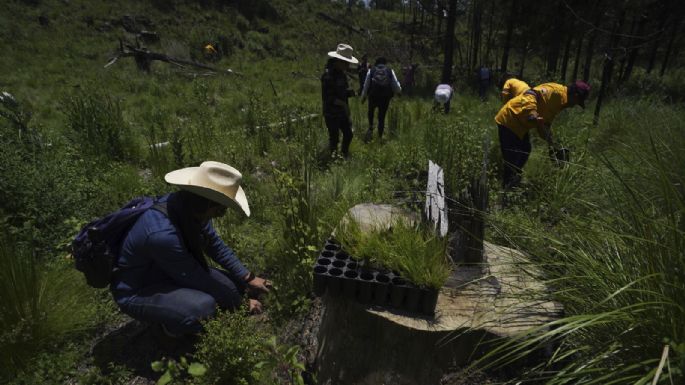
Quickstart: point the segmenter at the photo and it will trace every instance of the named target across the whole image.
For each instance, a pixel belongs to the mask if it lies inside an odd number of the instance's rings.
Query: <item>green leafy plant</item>
[[[231,312],[221,312],[215,317],[204,323],[204,332],[201,336],[194,359],[206,366],[206,372],[199,380],[203,383],[212,384],[241,385],[256,384],[260,374],[255,369],[256,365],[265,359],[263,351],[263,346],[267,338],[266,332],[260,329],[253,319],[241,311]]]
[[[256,369],[263,373],[260,383],[267,385],[275,383],[294,385],[304,385],[304,380],[301,373],[305,370],[304,364],[298,359],[299,347],[295,345],[289,346],[278,343],[276,337],[273,336],[265,341],[264,346],[265,352],[264,357],[265,359],[257,364]]]
[[[185,356],[181,356],[178,361],[170,358],[164,358],[161,360],[152,362],[151,367],[155,372],[162,373],[161,377],[156,382],[157,385],[165,385],[179,381],[183,382],[182,380],[188,375],[195,378],[204,376],[208,369],[203,364],[196,362],[190,362]]]

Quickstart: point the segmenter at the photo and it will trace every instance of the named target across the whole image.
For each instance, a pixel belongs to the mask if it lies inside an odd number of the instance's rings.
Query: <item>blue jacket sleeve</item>
[[[205,251],[207,255],[227,270],[233,279],[241,282],[249,272],[238,258],[232,249],[228,247],[218,235],[212,225],[211,221],[209,221],[204,229],[207,236],[207,247]]]

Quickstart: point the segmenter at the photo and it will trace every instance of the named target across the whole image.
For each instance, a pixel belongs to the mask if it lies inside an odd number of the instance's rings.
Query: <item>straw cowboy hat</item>
[[[335,51],[328,52],[328,56],[334,58],[338,59],[354,64],[359,64],[358,60],[352,55],[353,49],[350,45],[340,43],[337,47]]]
[[[241,186],[242,174],[236,169],[223,163],[212,161],[205,161],[198,167],[190,167],[177,170],[170,172],[165,175],[165,181],[180,188],[209,199],[222,205],[228,207],[240,208],[247,216],[250,216],[250,210],[245,193]]]

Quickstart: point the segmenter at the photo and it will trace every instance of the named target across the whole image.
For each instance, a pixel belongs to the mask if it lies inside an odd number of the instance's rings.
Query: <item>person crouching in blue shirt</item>
[[[156,206],[141,215],[125,237],[118,258],[111,288],[114,299],[122,311],[137,320],[161,325],[166,335],[175,336],[198,333],[202,330],[201,321],[213,316],[217,308],[233,310],[240,306],[245,292],[252,298],[269,291],[270,283],[248,271],[235,254],[221,239],[212,225],[212,219],[223,216],[228,206],[234,208],[249,216],[250,210],[245,193],[241,186],[242,175],[235,168],[219,162],[205,161],[200,166],[180,169],[166,174],[165,180],[181,190],[161,197]],[[249,299],[248,307],[251,312],[261,312],[261,304],[258,299]],[[223,268],[219,269],[208,266],[205,255],[211,258]]]

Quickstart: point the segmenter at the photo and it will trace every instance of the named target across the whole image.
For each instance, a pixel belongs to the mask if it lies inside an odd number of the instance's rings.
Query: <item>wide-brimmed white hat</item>
[[[241,186],[242,174],[236,169],[226,164],[214,161],[205,161],[198,167],[190,167],[177,170],[170,172],[165,175],[165,181],[178,187],[196,194],[228,207],[240,208],[247,216],[250,216],[250,210],[245,193]]]
[[[336,51],[327,52],[329,57],[335,58],[354,64],[358,64],[358,60],[352,55],[353,49],[350,45],[341,43],[337,45]]]

